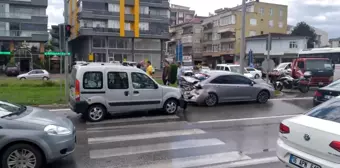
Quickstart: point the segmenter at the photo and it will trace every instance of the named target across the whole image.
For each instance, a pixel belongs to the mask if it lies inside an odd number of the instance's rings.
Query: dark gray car
[[[1,163],[0,167],[7,168],[21,167],[30,168],[40,168],[44,165],[42,164],[51,162],[71,154],[75,149],[76,137],[74,124],[69,119],[57,115],[46,110],[27,106],[13,104],[8,102],[0,101],[0,151]]]

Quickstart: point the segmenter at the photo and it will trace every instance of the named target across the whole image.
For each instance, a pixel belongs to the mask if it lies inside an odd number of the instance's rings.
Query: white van
[[[182,102],[180,89],[172,87],[160,85],[153,79],[148,76],[145,72],[137,68],[122,66],[114,66],[102,63],[104,64],[89,63],[73,67],[70,79],[70,93],[69,106],[74,112],[83,114],[86,119],[92,122],[102,121],[106,115],[110,114],[137,111],[145,111],[159,109],[163,109],[168,114],[175,114],[179,105],[184,103]]]

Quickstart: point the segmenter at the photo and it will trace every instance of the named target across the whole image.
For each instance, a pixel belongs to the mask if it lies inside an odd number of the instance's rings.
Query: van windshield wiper
[[[18,110],[9,114],[2,116],[0,117],[3,118],[9,117],[15,115],[19,115],[28,109],[27,108],[26,106],[21,106]]]

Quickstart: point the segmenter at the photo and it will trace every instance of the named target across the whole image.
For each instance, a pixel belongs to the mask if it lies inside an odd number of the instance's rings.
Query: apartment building
[[[46,9],[48,4],[48,0],[0,0],[0,52],[12,52],[14,56],[14,61],[19,67],[21,71],[27,71],[33,68],[33,64],[40,59],[44,58],[43,51],[44,53],[44,43],[48,41],[48,34],[47,30],[48,24],[48,18],[46,14]],[[0,56],[0,66],[7,64],[9,60],[4,56]]]
[[[312,26],[310,27],[314,29],[316,36],[317,34],[316,38],[316,42],[315,43],[314,48],[319,48],[331,46],[330,45],[328,37],[328,32],[325,31],[321,29],[320,29]],[[289,25],[287,27],[287,34],[291,34],[292,30],[293,32],[294,26],[290,25]]]
[[[196,17],[192,19],[191,20],[184,23],[173,26],[170,27],[170,41],[167,42],[168,48],[168,57],[175,58],[176,58],[176,46],[177,46],[179,42],[181,42],[183,46],[183,56],[191,56],[192,60],[193,63],[197,64],[202,62],[202,44],[201,46],[202,31],[201,20],[206,17]]]
[[[157,69],[161,68],[161,61],[164,57],[165,43],[169,38],[169,23],[170,17],[169,4],[169,0],[113,0],[109,1],[89,0],[69,0],[69,24],[73,26],[72,31],[72,36],[70,40],[70,46],[72,50],[74,60],[80,60],[89,61],[88,54],[93,53],[94,57],[94,61],[100,62],[119,61],[133,61],[137,62],[149,60],[153,65]]]
[[[189,21],[194,18],[195,14],[195,12],[194,10],[190,10],[190,7],[183,6],[179,5],[171,4],[170,11],[170,25],[173,26],[175,25],[184,23]]]
[[[203,57],[206,62],[214,67],[217,63],[231,63],[236,61],[239,59],[240,51],[240,45],[242,14],[242,6],[235,6],[237,7],[220,9],[215,11],[215,15],[209,17],[203,20],[202,27],[203,25]],[[283,5],[260,2],[259,0],[246,3],[246,23],[245,27],[246,37],[272,33],[286,33],[287,29],[287,6]]]

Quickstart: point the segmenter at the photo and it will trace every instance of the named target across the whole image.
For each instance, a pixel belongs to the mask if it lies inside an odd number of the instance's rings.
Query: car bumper
[[[79,113],[82,114],[86,112],[89,106],[89,105],[86,101],[82,101],[76,102],[72,100],[70,100],[69,103],[69,108],[73,111],[79,114]]]
[[[58,136],[48,135],[51,136],[51,140],[49,144],[48,142],[48,146],[50,147],[49,156],[46,158],[48,163],[58,160],[69,155],[74,152],[74,151],[76,147],[76,131],[74,130],[72,134],[63,136]]]
[[[190,96],[186,97],[185,100],[186,101],[189,103],[201,104],[204,103],[205,100],[208,95],[207,93],[203,92],[199,94],[197,94],[193,91],[191,91]]]
[[[290,154],[292,154],[303,159],[318,165],[322,167],[323,168],[333,168],[340,167],[340,164],[336,164],[336,163],[325,160],[306,153],[296,149],[290,146],[285,143],[279,138],[277,141],[277,147],[276,151],[278,159],[288,166],[294,168],[298,168],[298,167],[290,163],[289,164]]]

